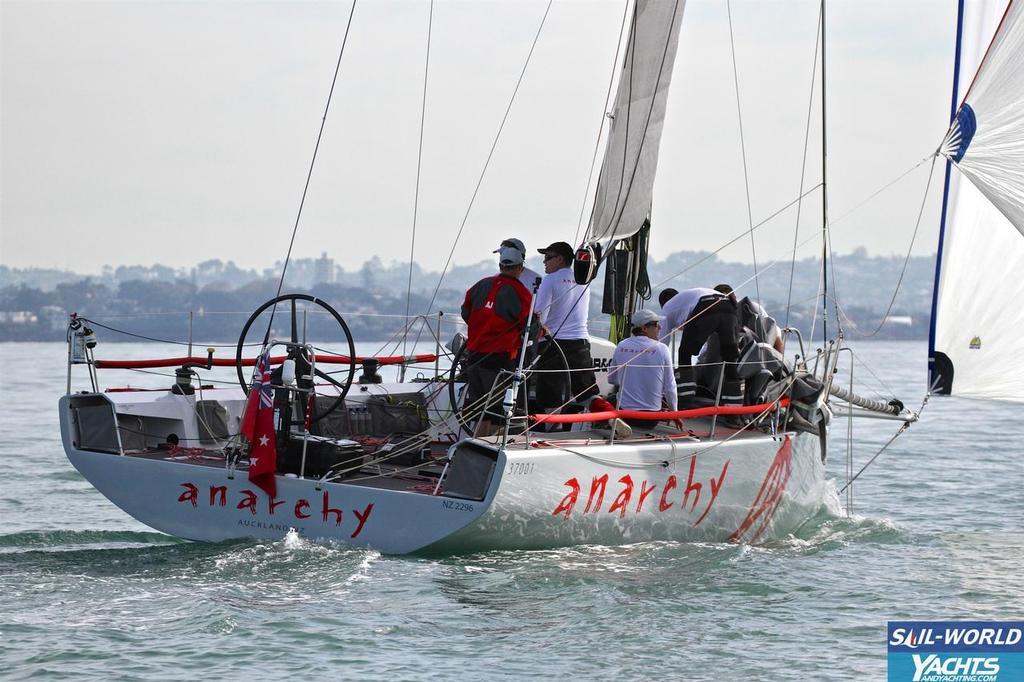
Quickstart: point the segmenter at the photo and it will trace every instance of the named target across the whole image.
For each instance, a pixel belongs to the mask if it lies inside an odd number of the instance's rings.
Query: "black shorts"
[[[467,391],[463,406],[465,416],[470,419],[484,411],[482,418],[493,423],[498,421],[503,412],[502,404],[505,390],[510,384],[512,374],[517,365],[508,353],[486,353],[468,352],[466,360],[466,371]],[[490,392],[492,397],[485,404],[475,405],[479,401],[484,400]],[[494,386],[500,375],[502,384]]]
[[[682,329],[682,336],[679,348],[679,365],[690,365],[692,356],[697,355],[705,343],[712,334],[718,334],[722,360],[733,364],[738,358],[737,337],[738,321],[736,305],[727,297],[718,297],[706,296],[697,303],[690,315],[690,320],[685,323]]]
[[[540,357],[534,368],[545,371],[534,373],[530,381],[534,383],[538,405],[543,409],[550,409],[559,407],[570,401],[583,401],[599,394],[590,349],[590,344],[588,339],[568,340],[556,340],[544,342],[540,347]]]

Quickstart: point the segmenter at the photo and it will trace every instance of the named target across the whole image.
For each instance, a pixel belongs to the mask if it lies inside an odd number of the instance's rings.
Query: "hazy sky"
[[[244,267],[267,267],[286,252],[350,5],[346,2],[51,2],[0,1],[2,64],[0,124],[0,263],[15,267],[42,266],[96,272],[105,264],[191,265],[208,258],[232,259]],[[409,259],[429,1],[363,2],[358,5],[294,251],[301,257],[327,252],[348,269],[376,253],[386,261]],[[531,249],[556,240],[573,241],[602,114],[624,3],[556,0],[453,258],[462,264],[488,258],[501,237],[520,236]],[[828,5],[829,204],[836,219],[938,147],[948,120],[956,0],[883,2],[836,0]],[[415,259],[431,268],[444,264],[546,5],[545,1],[438,2],[434,6]],[[685,11],[655,190],[653,255],[683,249],[713,249],[747,228],[747,213],[725,2],[689,0]],[[798,195],[818,9],[817,1],[757,2],[733,1],[732,12],[754,221],[769,215]],[[927,165],[835,226],[835,247],[841,253],[862,245],[875,254],[905,254],[927,177]],[[796,213],[791,210],[757,233],[758,261],[790,257]],[[934,252],[942,167],[938,168],[916,252]],[[814,103],[806,186],[820,182],[820,108]],[[820,193],[804,203],[802,235],[820,229]],[[750,242],[746,239],[721,254],[729,260],[750,260]],[[799,255],[816,253],[821,244],[811,242]]]

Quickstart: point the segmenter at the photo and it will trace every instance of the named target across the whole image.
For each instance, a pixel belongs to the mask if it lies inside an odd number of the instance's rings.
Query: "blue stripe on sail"
[[[964,156],[972,140],[977,128],[977,124],[976,117],[970,105],[965,103],[956,116],[956,124],[959,129],[960,135],[960,140],[958,148],[956,152],[952,157],[953,161],[959,163]]]
[[[951,169],[952,163],[947,161],[946,166],[938,242],[929,331],[929,346],[928,361],[929,387],[935,382],[935,352],[936,322],[938,295],[941,273],[941,269],[948,204]],[[951,122],[955,118],[958,96],[963,27],[964,0],[958,0],[958,13],[953,77],[952,98],[950,117]]]

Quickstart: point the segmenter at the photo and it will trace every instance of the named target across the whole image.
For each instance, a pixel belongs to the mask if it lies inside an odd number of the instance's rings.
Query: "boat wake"
[[[0,536],[0,553],[24,552],[29,551],[51,552],[117,549],[154,546],[177,545],[185,544],[187,542],[162,533],[146,531],[55,530],[46,531],[24,531]]]

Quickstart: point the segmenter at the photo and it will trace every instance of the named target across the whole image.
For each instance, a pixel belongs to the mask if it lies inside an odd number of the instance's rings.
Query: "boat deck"
[[[686,431],[681,431],[674,425],[659,423],[651,428],[635,427],[629,437],[612,439],[610,430],[593,428],[584,430],[522,433],[510,436],[506,445],[508,451],[541,451],[546,448],[573,448],[582,446],[615,444],[634,445],[655,441],[681,443],[708,443],[725,440],[742,440],[766,437],[762,429],[741,429],[718,420],[712,428],[712,419],[697,418],[686,422]],[[450,443],[432,441],[422,455],[422,460],[400,463],[387,461],[385,453],[373,447],[363,449],[361,465],[357,459],[339,463],[335,468],[343,473],[336,475],[329,474],[323,480],[335,483],[433,495],[443,474]],[[125,452],[125,456],[156,461],[178,462],[199,466],[221,469],[227,467],[226,454],[219,448],[181,448],[172,446]],[[245,462],[235,465],[239,476],[247,476],[248,466]],[[479,439],[497,446],[502,436],[496,435]],[[285,477],[298,478],[297,473],[283,473]],[[307,479],[321,479],[319,475],[306,475]]]
[[[712,420],[707,418],[688,419],[684,425],[685,430],[681,431],[675,426],[660,422],[649,428],[633,426],[633,434],[626,438],[618,437],[614,438],[614,443],[631,444],[640,444],[654,440],[664,440],[702,442],[729,439],[744,439],[764,437],[765,433],[761,428],[751,428],[741,429],[721,417],[712,428]],[[539,447],[554,447],[574,445],[588,445],[612,442],[610,428],[592,428],[578,431],[532,432],[527,435],[521,434],[510,437],[506,447],[511,450]],[[480,439],[492,443],[497,443],[499,436]]]
[[[438,444],[438,452],[432,454],[433,459],[411,466],[404,466],[383,462],[366,464],[359,469],[342,478],[328,478],[329,481],[384,489],[432,494],[443,472],[446,449],[443,444]],[[176,452],[164,449],[150,449],[145,451],[129,452],[124,456],[159,461],[172,461],[219,469],[226,468],[225,454],[217,450],[206,450],[200,453],[192,451],[185,453],[180,451]],[[243,476],[247,474],[248,466],[245,462],[237,464],[236,470]],[[298,477],[294,474],[283,474],[287,477]]]

